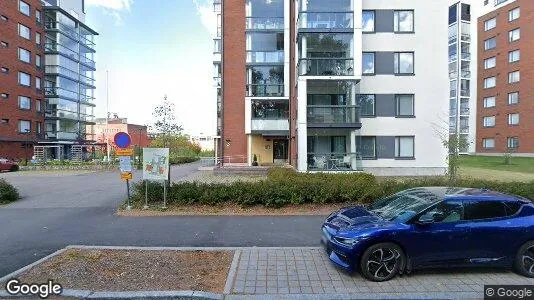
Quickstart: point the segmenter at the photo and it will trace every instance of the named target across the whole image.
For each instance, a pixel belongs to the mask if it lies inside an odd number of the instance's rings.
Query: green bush
[[[176,165],[194,162],[199,160],[199,158],[195,156],[181,156],[173,154],[170,154],[169,159],[169,163],[172,165]]]
[[[13,202],[19,199],[20,197],[19,193],[18,193],[17,189],[3,179],[0,179],[0,204],[5,204]]]
[[[173,183],[168,192],[168,203],[180,205],[189,204],[215,205],[225,203],[231,203],[244,206],[261,205],[269,207],[280,207],[291,204],[299,204],[312,203],[316,204],[333,203],[344,203],[365,204],[406,189],[424,186],[450,186],[447,177],[430,177],[399,179],[383,179],[379,180],[371,174],[361,173],[328,174],[324,173],[300,173],[288,168],[271,169],[266,180],[255,182],[236,182],[229,184],[209,184],[185,182]],[[500,182],[468,178],[459,179],[455,186],[463,187],[486,188],[505,193],[514,194],[528,198],[534,199],[534,182]],[[161,202],[163,198],[163,186],[159,183],[149,182],[148,202]],[[144,184],[135,184],[133,196],[135,203],[144,203],[145,191]]]

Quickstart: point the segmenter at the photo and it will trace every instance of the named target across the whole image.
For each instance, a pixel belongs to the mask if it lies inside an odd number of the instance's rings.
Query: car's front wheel
[[[397,275],[404,264],[405,257],[403,251],[397,244],[391,243],[380,243],[371,246],[365,251],[360,262],[360,271],[363,277],[372,281],[386,281],[391,279]]]
[[[531,241],[524,244],[519,250],[516,256],[515,263],[515,270],[522,275],[529,277],[534,278],[534,241]]]

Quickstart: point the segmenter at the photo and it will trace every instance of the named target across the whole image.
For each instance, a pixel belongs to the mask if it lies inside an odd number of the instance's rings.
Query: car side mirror
[[[418,219],[416,223],[420,225],[429,225],[434,223],[435,221],[435,216],[430,214],[424,214]]]

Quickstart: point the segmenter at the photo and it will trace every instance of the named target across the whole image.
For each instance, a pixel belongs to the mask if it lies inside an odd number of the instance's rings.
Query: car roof
[[[476,188],[454,187],[421,187],[407,190],[404,192],[413,193],[420,193],[431,194],[436,198],[432,202],[436,202],[437,199],[442,200],[453,200],[451,199],[460,200],[478,200],[483,199],[489,201],[518,200],[531,203],[531,200],[525,198],[520,196],[512,195],[499,192],[490,189]]]

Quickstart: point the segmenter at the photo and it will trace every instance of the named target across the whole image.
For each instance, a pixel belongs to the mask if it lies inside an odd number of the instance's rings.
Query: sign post
[[[143,148],[143,179],[147,182],[148,180],[163,181],[164,187],[164,191],[163,208],[166,208],[167,197],[167,193],[166,182],[168,178],[169,170],[169,148]],[[145,186],[145,207],[148,208],[148,197],[147,186]]]
[[[133,179],[132,168],[132,163],[131,156],[133,155],[133,151],[130,147],[131,143],[131,138],[128,133],[122,132],[118,132],[114,137],[115,144],[119,149],[116,150],[116,153],[120,160],[121,179],[126,181],[127,193],[127,205],[126,209],[131,211],[130,197],[131,199],[130,190],[130,183],[129,181]]]

